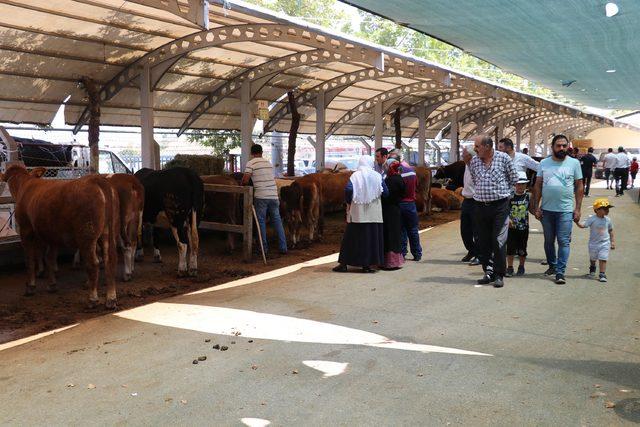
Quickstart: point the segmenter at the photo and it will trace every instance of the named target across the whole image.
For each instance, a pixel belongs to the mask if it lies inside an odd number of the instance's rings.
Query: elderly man
[[[506,243],[508,232],[509,201],[518,176],[512,161],[508,154],[493,149],[493,140],[487,135],[480,135],[474,139],[474,146],[477,156],[471,160],[470,165],[472,179],[475,190],[474,194],[476,223],[478,228],[479,258],[485,273],[484,277],[477,282],[480,284],[491,284],[497,288],[503,287],[506,270]]]
[[[389,156],[389,152],[388,152],[387,148],[382,147],[375,150],[375,157],[374,170],[384,176],[386,172],[386,162]]]
[[[503,138],[499,140],[498,146],[498,150],[505,153],[509,155],[512,160],[517,172],[525,172],[526,174],[527,169],[530,169],[537,173],[539,167],[539,163],[528,155],[524,153],[516,152],[514,148],[514,144],[512,140],[508,138]]]
[[[401,238],[403,255],[408,254],[407,245],[408,240],[410,250],[414,261],[420,261],[422,257],[422,249],[418,231],[419,221],[415,202],[416,198],[417,176],[414,168],[410,166],[407,162],[402,161],[401,150],[395,149],[389,153],[389,158],[393,158],[397,160],[401,163],[401,175],[405,185],[405,194],[399,203],[402,219],[402,223]]]
[[[550,268],[544,273],[548,276],[555,276],[555,284],[562,285],[566,283],[565,274],[566,267],[570,252],[570,244],[573,221],[579,221],[581,214],[581,205],[584,191],[582,171],[578,160],[568,156],[569,142],[566,136],[559,134],[552,139],[552,156],[545,159],[541,162],[534,189],[532,208],[537,219],[541,221],[544,229],[544,246],[547,262]],[[555,245],[556,239],[558,243],[557,254]]]
[[[463,262],[469,262],[469,265],[479,265],[477,247],[478,242],[477,228],[474,224],[474,218],[475,202],[473,198],[475,192],[471,175],[471,171],[469,165],[473,157],[477,155],[472,147],[464,147],[462,155],[462,159],[465,164],[464,178],[463,179],[464,185],[461,193],[464,198],[461,208],[460,227],[461,238],[465,247],[468,252],[461,260]]]

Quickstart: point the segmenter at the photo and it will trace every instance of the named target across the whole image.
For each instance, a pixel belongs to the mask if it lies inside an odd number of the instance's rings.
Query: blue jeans
[[[254,204],[262,237],[262,240],[265,252],[269,251],[266,236],[266,217],[268,212],[269,216],[278,236],[279,249],[282,253],[287,252],[287,246],[285,234],[280,215],[279,206],[279,199],[259,199],[254,199]]]
[[[570,247],[573,218],[573,212],[558,212],[543,210],[542,224],[544,231],[544,247],[547,261],[550,268],[554,268],[557,274],[564,275],[570,252]],[[558,244],[557,257],[555,244],[557,239]]]
[[[420,260],[422,256],[422,250],[419,237],[418,228],[418,217],[415,202],[400,202],[399,205],[401,213],[402,224],[401,237],[402,252],[406,257],[407,251],[407,241],[409,242],[410,250],[415,260]]]

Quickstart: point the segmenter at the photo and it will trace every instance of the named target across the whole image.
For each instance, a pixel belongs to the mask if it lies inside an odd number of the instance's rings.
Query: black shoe
[[[495,280],[493,284],[493,287],[498,288],[500,288],[504,286],[504,283],[503,278],[498,276]]]
[[[517,272],[516,271],[516,276],[523,276],[525,274],[525,270],[524,266],[519,266]]]
[[[555,284],[562,285],[566,284],[566,282],[565,278],[563,274],[556,274]]]
[[[474,258],[472,254],[469,251],[461,260],[461,262],[465,263],[471,261],[473,257]]]
[[[422,256],[414,256],[413,261],[418,262],[421,260]]]
[[[590,265],[589,270],[589,274],[587,275],[591,278],[595,278],[596,270],[596,266],[594,265]]]
[[[512,266],[511,267],[507,267],[507,268],[506,272],[505,277],[512,277],[514,274],[514,270]]]
[[[556,274],[555,268],[551,267],[550,267],[545,271],[544,275],[547,276],[552,276]]]
[[[601,272],[600,274],[599,272],[599,282],[606,283],[607,281],[607,279],[606,274]]]
[[[468,265],[471,266],[475,266],[480,265],[480,262],[478,258],[477,257],[473,257],[470,261]]]
[[[486,285],[492,283],[496,280],[494,276],[493,275],[485,274],[483,278],[478,280],[477,281],[478,284],[482,285]]]
[[[377,273],[377,270],[371,269],[371,268],[367,266],[368,267],[362,267],[362,272],[365,273]]]
[[[332,269],[332,271],[342,273],[347,272],[347,266],[343,264],[340,264]]]
[[[540,264],[543,265],[548,265],[548,263],[545,259],[543,262],[542,260]]]

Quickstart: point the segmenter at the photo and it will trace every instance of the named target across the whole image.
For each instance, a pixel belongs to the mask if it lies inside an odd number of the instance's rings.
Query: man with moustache
[[[569,256],[572,227],[573,221],[579,221],[581,214],[581,205],[584,193],[582,170],[578,160],[568,156],[569,142],[566,136],[560,134],[553,137],[552,144],[552,156],[541,161],[534,189],[532,208],[534,209],[535,215],[542,223],[544,231],[544,246],[546,257],[549,267],[544,275],[551,276],[555,275],[555,284],[562,285],[566,283],[565,274],[566,267]],[[556,239],[558,243],[557,253],[555,245]]]

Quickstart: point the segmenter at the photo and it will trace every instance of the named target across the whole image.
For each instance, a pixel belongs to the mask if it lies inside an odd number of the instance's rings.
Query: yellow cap
[[[593,206],[594,210],[596,210],[600,208],[609,208],[614,207],[614,206],[610,204],[608,199],[606,198],[598,198],[594,201]]]

